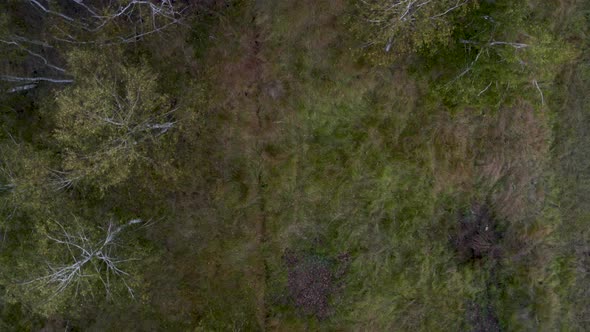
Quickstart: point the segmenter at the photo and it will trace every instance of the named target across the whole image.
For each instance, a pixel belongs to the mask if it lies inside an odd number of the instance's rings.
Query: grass
[[[392,72],[384,68],[373,71],[359,69],[336,49],[309,47],[314,41],[303,42],[300,48],[293,28],[287,36],[276,37],[283,44],[294,44],[289,56],[293,62],[292,68],[279,60],[280,67],[289,78],[288,86],[298,93],[288,96],[288,104],[295,114],[285,122],[289,130],[284,144],[291,144],[271,169],[272,179],[268,191],[273,196],[270,226],[275,237],[273,256],[288,248],[305,246],[332,256],[345,251],[353,256],[345,290],[337,298],[335,315],[327,321],[318,322],[308,317],[309,326],[385,329],[394,327],[431,329],[441,325],[455,330],[461,326],[461,309],[470,292],[471,271],[458,271],[452,262],[453,255],[444,236],[426,246],[418,245],[433,240],[432,232],[445,230],[434,221],[437,205],[433,193],[433,179],[427,155],[406,153],[410,146],[422,147],[411,116],[429,116],[418,109],[416,84],[402,71]],[[294,327],[301,318],[295,313],[275,312],[274,323]],[[281,279],[281,260],[271,257],[267,261],[275,274],[270,279]],[[314,31],[322,18],[310,16],[305,31]],[[337,67],[323,66],[328,61],[343,64]]]
[[[460,331],[482,326],[504,330],[585,330],[587,313],[587,190],[587,115],[585,94],[590,70],[582,63],[563,72],[559,87],[547,92],[548,105],[522,97],[488,107],[458,106],[435,96],[441,85],[404,63],[371,66],[355,49],[357,45],[347,30],[347,1],[242,1],[219,17],[213,15],[196,29],[211,36],[208,40],[185,34],[170,42],[170,48],[145,60],[167,73],[161,77],[170,94],[177,90],[191,96],[184,99],[180,133],[155,160],[169,160],[164,168],[148,167],[132,184],[142,189],[140,195],[126,187],[97,203],[123,215],[136,211],[150,214],[158,221],[140,237],[154,248],[143,275],[144,285],[138,302],[100,311],[94,330],[133,329],[138,315],[145,322],[139,329],[215,331],[230,330],[381,330]],[[289,269],[283,255],[289,250],[328,260],[347,254],[351,260],[330,300],[330,315],[323,320],[296,309],[287,291]],[[490,206],[501,252],[498,257],[464,258],[453,240],[461,231],[461,224],[477,205]],[[175,67],[189,68],[181,76],[172,71]],[[185,40],[190,40],[194,49],[186,48]],[[171,56],[178,62],[164,63]]]
[[[272,168],[272,182],[269,189],[276,210],[271,222],[275,237],[275,254],[291,247],[310,246],[329,255],[347,251],[353,257],[345,288],[335,300],[336,314],[326,322],[315,322],[326,328],[338,328],[424,330],[443,329],[458,330],[466,327],[468,302],[472,301],[491,308],[503,328],[528,329],[550,329],[557,320],[560,308],[559,287],[551,282],[553,256],[546,250],[550,243],[549,235],[560,225],[559,211],[547,206],[554,198],[555,179],[549,167],[552,119],[545,110],[536,110],[524,100],[501,106],[499,111],[464,108],[451,112],[443,106],[426,102],[422,97],[427,86],[401,69],[379,68],[366,70],[347,55],[345,37],[338,36],[324,48],[316,47],[315,36],[306,32],[322,29],[322,24],[334,24],[325,11],[311,9],[308,22],[297,21],[290,30],[280,28],[287,19],[278,15],[274,38],[280,46],[293,45],[287,59],[279,58],[277,72],[283,72],[292,92],[287,105],[295,114],[286,120],[289,135],[283,144],[291,144]],[[454,230],[458,211],[464,211],[472,202],[489,200],[503,227],[505,255],[500,262],[475,265],[460,265],[447,239]],[[270,257],[268,263],[281,280],[280,260]],[[508,304],[515,295],[523,301]],[[276,317],[284,317],[286,313],[278,312]]]
[[[464,108],[452,110],[425,97],[430,85],[402,67],[367,67],[354,51],[344,28],[344,3],[319,3],[307,0],[304,4],[285,2],[246,7],[236,16],[240,24],[222,26],[214,33],[219,38],[204,57],[208,73],[217,80],[207,91],[212,132],[207,134],[215,148],[201,167],[207,167],[202,191],[211,190],[208,198],[179,197],[178,216],[182,221],[168,237],[175,238],[189,229],[199,229],[201,234],[187,235],[196,241],[191,250],[181,245],[171,257],[180,264],[175,269],[192,271],[179,280],[192,283],[185,291],[203,329],[242,329],[299,330],[303,329],[414,330],[465,330],[478,317],[471,308],[475,305],[487,310],[503,329],[552,329],[559,315],[561,297],[555,277],[558,261],[548,250],[554,229],[560,225],[560,212],[550,207],[555,195],[555,178],[549,168],[552,119],[547,110],[537,109],[523,99],[495,110]],[[323,321],[303,314],[282,299],[286,294],[287,271],[282,255],[286,249],[308,251],[327,258],[349,253],[352,259],[341,289],[331,297],[332,315]],[[499,221],[505,253],[499,261],[460,262],[449,239],[455,234],[461,213],[465,213],[473,203],[488,201]],[[207,285],[195,291],[194,284]],[[182,267],[190,261],[193,268]]]

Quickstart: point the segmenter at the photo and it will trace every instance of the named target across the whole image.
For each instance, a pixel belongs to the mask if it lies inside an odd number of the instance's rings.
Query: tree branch
[[[0,75],[0,80],[10,82],[28,82],[30,83],[44,81],[52,83],[61,84],[67,84],[72,83],[75,81],[71,79],[59,79],[44,77],[22,77],[6,75]]]
[[[57,222],[63,234],[61,238],[47,234],[47,238],[58,244],[66,245],[70,258],[70,263],[64,265],[56,266],[48,264],[49,273],[45,275],[23,283],[28,284],[42,281],[44,285],[54,285],[54,295],[61,293],[74,283],[76,283],[76,295],[78,291],[79,282],[84,278],[96,277],[103,285],[108,298],[111,293],[111,277],[117,277],[122,278],[129,275],[129,273],[120,268],[118,264],[133,260],[131,259],[120,260],[113,256],[110,249],[114,246],[117,235],[126,228],[132,225],[143,223],[142,219],[133,219],[117,228],[110,222],[103,239],[96,242],[91,241],[83,234],[74,235],[68,232],[61,223]],[[87,274],[83,272],[88,266],[94,270],[95,274]],[[132,296],[133,292],[124,279],[122,279],[123,283]],[[99,265],[103,263],[106,268],[103,272]]]
[[[544,99],[544,95],[541,89],[540,88],[538,83],[536,79],[535,79],[532,81],[534,85],[540,94],[541,98],[542,105],[544,105],[545,104]]]

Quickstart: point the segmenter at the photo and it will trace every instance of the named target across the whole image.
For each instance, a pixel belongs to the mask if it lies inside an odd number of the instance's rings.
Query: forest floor
[[[352,320],[367,328],[385,327],[386,318],[374,316],[377,312],[391,310],[398,312],[396,325],[411,328],[428,313],[422,310],[450,304],[458,312],[446,312],[447,319],[428,318],[425,326],[455,326],[456,315],[480,319],[487,314],[495,320],[504,313],[480,309],[466,315],[462,309],[472,298],[480,308],[492,308],[502,294],[489,298],[469,289],[497,288],[488,277],[493,266],[457,266],[443,232],[454,234],[453,217],[466,206],[488,202],[500,220],[530,225],[512,228],[507,238],[517,244],[525,232],[530,243],[522,247],[511,244],[502,244],[510,257],[502,265],[518,267],[517,259],[541,246],[548,226],[531,226],[526,214],[537,209],[544,194],[539,184],[547,158],[548,122],[526,102],[494,114],[474,114],[468,110],[451,115],[444,109],[426,109],[418,98],[426,87],[420,81],[410,77],[404,68],[367,70],[351,61],[342,47],[344,40],[340,15],[344,6],[338,1],[329,5],[308,1],[304,4],[289,3],[254,5],[239,13],[235,23],[221,24],[212,34],[215,39],[205,58],[208,77],[213,77],[210,114],[219,119],[216,137],[218,177],[212,199],[216,217],[228,227],[218,233],[218,250],[210,246],[200,259],[215,259],[213,278],[235,278],[236,285],[248,285],[243,299],[213,315],[244,322],[242,306],[251,303],[258,330],[288,330],[313,329],[320,322],[310,317],[304,319],[288,305],[283,252],[292,248],[331,258],[347,252],[354,256],[347,281],[349,287],[333,295],[334,315],[340,318],[334,328]],[[233,290],[227,281],[213,284],[209,281],[208,301],[220,302]],[[377,281],[395,270],[405,276],[395,281]],[[435,290],[428,286],[408,287],[411,282],[441,285]],[[339,311],[350,301],[354,301],[353,314]],[[436,270],[449,272],[449,279],[436,280]],[[389,220],[413,220],[395,227]],[[437,251],[437,260],[423,261]],[[199,221],[191,223],[203,230]],[[407,261],[400,271],[399,261]],[[399,242],[411,237],[416,241]],[[415,298],[409,304],[403,298]],[[530,274],[523,278],[539,278]],[[184,204],[192,210],[193,203]],[[511,228],[505,222],[500,227]]]
[[[125,267],[136,294],[99,301],[91,294],[74,314],[64,313],[77,302],[39,312],[45,297],[0,298],[0,317],[27,322],[29,310],[36,324],[52,331],[80,325],[80,330],[97,331],[510,331],[588,330],[590,311],[590,232],[587,226],[590,207],[590,123],[589,100],[588,11],[583,0],[523,1],[515,9],[510,1],[482,2],[472,18],[456,18],[475,27],[453,30],[454,46],[447,54],[439,45],[400,56],[369,52],[358,27],[358,7],[349,0],[192,1],[191,20],[122,48],[120,61],[125,69],[140,64],[157,73],[158,93],[170,97],[175,127],[145,146],[145,163],[138,163],[121,183],[100,194],[92,185],[49,193],[48,198],[60,213],[76,207],[94,228],[109,218],[150,220],[128,239],[131,258]],[[38,170],[36,160],[48,154],[47,165],[61,165],[64,152],[53,143],[41,142],[56,135],[51,107],[56,91],[39,89],[49,96],[14,96],[13,108],[31,107],[6,126],[40,151],[31,164],[23,163],[22,168]],[[554,51],[552,35],[561,33],[572,46],[572,58],[555,77],[542,81],[521,57],[541,66]],[[46,237],[29,218],[43,219],[50,213],[39,198],[14,232],[24,238],[30,234]],[[536,30],[521,22],[496,36],[499,27],[488,13],[499,19],[533,17],[546,25]],[[481,34],[480,25],[493,36],[519,42],[471,42],[462,35]],[[6,269],[2,289],[16,280]],[[27,246],[14,239],[15,254]],[[97,56],[103,56],[103,49],[87,46]],[[58,91],[78,93],[75,87]]]
[[[173,195],[174,221],[153,237],[167,244],[169,278],[153,284],[153,304],[169,322],[203,330],[259,330],[266,331],[337,330],[465,330],[468,324],[492,331],[509,326],[516,330],[551,330],[565,305],[559,302],[559,251],[555,249],[555,235],[561,223],[554,160],[555,111],[560,105],[541,107],[535,102],[522,100],[496,110],[465,108],[453,111],[429,97],[429,83],[402,65],[391,67],[368,66],[356,60],[345,25],[345,1],[256,1],[229,13],[209,32],[208,46],[198,61],[207,83],[207,127],[198,139],[203,147],[192,149],[190,134],[186,138],[185,164],[196,174]],[[337,266],[339,257],[351,257],[344,273],[334,273],[327,307],[321,313],[304,311],[292,294],[293,270],[285,258],[287,251]],[[310,264],[319,275],[323,266]]]

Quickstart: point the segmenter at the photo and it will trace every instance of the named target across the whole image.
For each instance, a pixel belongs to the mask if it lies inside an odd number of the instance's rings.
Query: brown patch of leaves
[[[318,319],[324,319],[328,317],[331,311],[330,304],[330,298],[339,287],[338,281],[344,274],[348,265],[350,258],[349,254],[342,254],[338,256],[336,260],[314,255],[297,253],[287,250],[284,255],[283,258],[288,270],[288,282],[287,287],[290,299],[296,308],[303,314],[309,316],[314,316]]]

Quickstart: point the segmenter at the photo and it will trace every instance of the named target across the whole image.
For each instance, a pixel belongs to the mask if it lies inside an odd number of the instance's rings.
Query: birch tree
[[[144,66],[126,65],[108,59],[114,55],[100,55],[83,52],[73,52],[69,62],[78,79],[75,85],[58,93],[56,99],[55,118],[58,128],[55,132],[54,136],[60,148],[64,150],[64,159],[63,168],[55,171],[55,187],[60,190],[81,182],[104,189],[122,182],[142,163],[150,162],[148,149],[161,141],[176,125],[175,115],[176,109],[172,99],[159,93],[157,86],[158,77]]]
[[[356,21],[355,30],[359,31],[365,48],[370,48],[386,53],[401,54],[410,52],[420,49],[427,49],[436,44],[448,44],[452,33],[459,19],[466,16],[470,11],[477,7],[477,0],[358,0],[359,17]]]
[[[118,0],[110,1],[74,0],[61,1],[25,0],[30,5],[32,10],[36,10],[55,19],[56,23],[60,23],[53,35],[53,40],[73,44],[96,44],[100,45],[137,42],[147,36],[157,34],[176,25],[181,24],[185,12],[191,7],[187,5],[180,5],[177,1],[171,0]]]
[[[505,2],[478,12],[469,25],[459,27],[456,35],[459,36],[456,46],[440,52],[438,62],[446,75],[442,75],[441,89],[448,99],[455,103],[475,105],[492,105],[504,102],[514,98],[526,98],[543,108],[547,102],[545,91],[550,87],[561,65],[572,59],[575,53],[567,44],[543,25],[531,26],[529,20],[531,10],[524,1],[514,1],[509,3]]]
[[[118,256],[117,247],[121,245],[119,238],[120,233],[136,225],[144,223],[141,219],[133,219],[121,225],[115,225],[112,221],[102,230],[91,232],[85,227],[80,227],[76,230],[69,230],[61,223],[55,220],[54,231],[44,231],[48,246],[53,246],[55,251],[48,255],[45,262],[47,268],[44,274],[23,283],[23,285],[35,285],[47,288],[48,293],[53,293],[52,296],[58,296],[73,287],[74,296],[79,296],[82,283],[95,281],[103,286],[105,297],[112,298],[113,283],[120,282],[123,288],[128,292],[129,296],[134,297],[134,290],[125,279],[131,275],[122,267],[125,263],[138,259],[136,258]],[[78,225],[77,221],[69,224]]]
[[[58,213],[55,218],[39,222],[24,243],[28,246],[12,253],[13,265],[12,280],[8,286],[8,292],[15,299],[30,306],[34,312],[46,315],[51,315],[57,312],[67,312],[71,316],[75,316],[81,304],[88,303],[134,301],[141,291],[141,261],[147,257],[136,240],[136,232],[150,224],[141,219],[132,219],[125,221],[111,219],[96,225],[93,220],[66,213]]]

